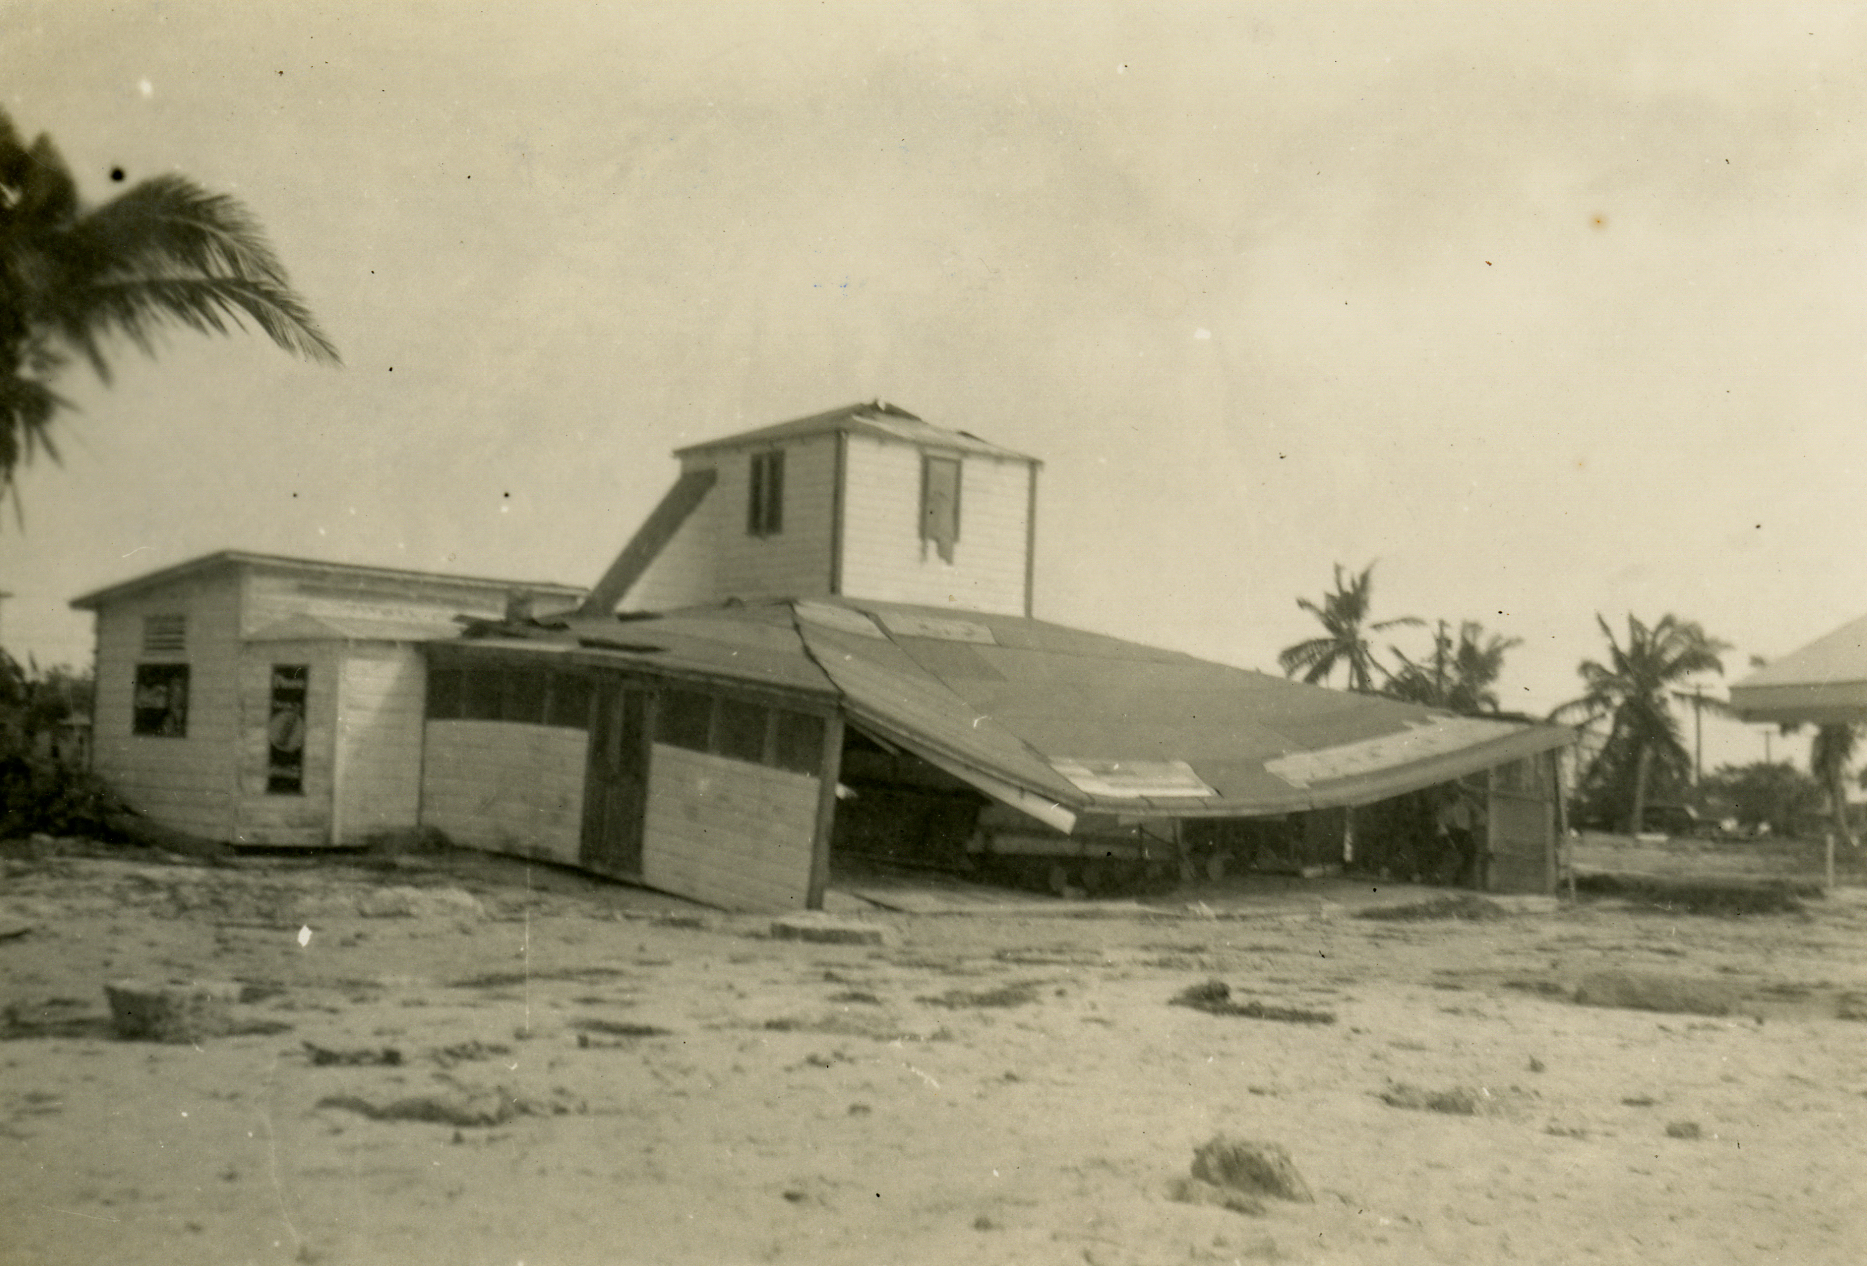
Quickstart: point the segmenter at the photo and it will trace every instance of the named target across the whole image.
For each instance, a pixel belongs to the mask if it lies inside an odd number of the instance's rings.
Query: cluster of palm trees
[[[1706,633],[1699,624],[1668,614],[1650,624],[1629,613],[1624,637],[1597,615],[1608,654],[1579,663],[1583,693],[1553,710],[1549,719],[1589,727],[1606,722],[1606,737],[1581,775],[1583,799],[1620,807],[1631,830],[1643,823],[1653,786],[1683,787],[1696,781],[1698,771],[1673,704],[1689,702],[1699,720],[1703,711],[1728,712],[1728,705],[1696,688],[1682,688],[1703,673],[1721,673],[1728,644]],[[1372,621],[1372,564],[1355,574],[1337,564],[1333,590],[1317,602],[1299,597],[1298,606],[1318,619],[1324,634],[1286,647],[1278,657],[1284,673],[1323,685],[1342,668],[1350,690],[1379,694],[1466,714],[1498,713],[1496,687],[1506,653],[1521,641],[1487,632],[1478,621],[1461,620],[1455,635],[1447,621],[1437,622],[1430,655],[1417,661],[1390,644],[1391,668],[1380,661],[1370,635],[1425,623],[1414,616]],[[1811,768],[1828,794],[1841,834],[1851,839],[1845,809],[1845,774],[1856,748],[1857,728],[1838,724],[1819,728],[1811,749]]]
[[[1413,616],[1371,621],[1373,563],[1353,575],[1337,563],[1333,590],[1318,603],[1298,597],[1297,605],[1317,618],[1325,634],[1295,644],[1279,653],[1279,663],[1286,676],[1300,676],[1309,684],[1326,684],[1339,667],[1346,670],[1348,688],[1465,713],[1498,712],[1500,704],[1494,687],[1501,674],[1505,655],[1522,641],[1487,632],[1478,620],[1461,620],[1455,635],[1446,620],[1437,621],[1430,655],[1416,662],[1394,645],[1387,648],[1398,666],[1390,669],[1380,661],[1368,635],[1404,627],[1422,627],[1426,622]]]
[[[26,144],[5,112],[0,110],[0,500],[15,492],[16,473],[39,452],[58,458],[50,426],[65,402],[52,388],[55,377],[75,355],[107,382],[111,373],[104,352],[107,339],[119,335],[150,354],[158,331],[171,325],[204,333],[228,333],[248,319],[283,349],[314,361],[337,364],[338,353],[294,290],[255,219],[235,199],[208,192],[184,177],[168,173],[140,182],[100,206],[84,206],[71,172],[47,135]]]

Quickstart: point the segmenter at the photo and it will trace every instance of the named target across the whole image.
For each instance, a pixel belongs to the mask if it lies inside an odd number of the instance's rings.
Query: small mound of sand
[[[1509,918],[1510,912],[1495,902],[1471,893],[1446,894],[1424,901],[1397,905],[1368,907],[1356,912],[1356,918],[1396,921],[1429,921],[1444,920],[1491,921]]]

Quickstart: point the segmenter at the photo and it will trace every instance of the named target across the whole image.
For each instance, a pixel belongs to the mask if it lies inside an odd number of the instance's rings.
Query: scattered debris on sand
[[[307,1040],[302,1042],[311,1063],[316,1066],[400,1066],[403,1062],[402,1052],[394,1047],[349,1049],[343,1050],[323,1047]]]
[[[1819,884],[1786,880],[1758,880],[1710,878],[1675,878],[1635,874],[1595,873],[1576,876],[1575,890],[1592,897],[1615,898],[1669,912],[1721,916],[1802,913],[1805,899],[1818,898],[1823,894]]]
[[[122,980],[105,985],[115,1036],[127,1040],[144,1040],[171,1043],[190,1043],[205,1037],[224,1036],[234,1029],[231,1007],[242,999],[242,986],[234,982],[191,981],[165,982]]]
[[[1496,902],[1472,893],[1456,893],[1443,895],[1419,902],[1369,907],[1357,911],[1355,917],[1363,919],[1408,922],[1431,921],[1494,921],[1512,918],[1511,911]]]
[[[1175,1202],[1219,1207],[1250,1216],[1261,1216],[1266,1212],[1265,1197],[1298,1203],[1315,1203],[1313,1194],[1284,1147],[1276,1143],[1232,1138],[1221,1133],[1196,1149],[1190,1177],[1175,1178],[1168,1185],[1167,1196]]]
[[[333,1095],[320,1099],[315,1107],[351,1111],[375,1121],[401,1121],[438,1124],[467,1128],[498,1126],[521,1116],[553,1116],[588,1111],[585,1106],[560,1090],[543,1099],[517,1095],[502,1086],[487,1088],[459,1087],[442,1092],[404,1097],[379,1105],[357,1095]]]
[[[953,1009],[976,1008],[1004,1008],[1020,1006],[1036,1001],[1038,986],[1033,982],[1011,984],[997,989],[978,991],[951,989],[940,995],[920,997],[916,1000],[926,1005]]]
[[[1332,1012],[1265,1004],[1254,1000],[1243,1004],[1232,1001],[1230,987],[1223,981],[1213,979],[1187,988],[1170,1000],[1170,1005],[1180,1005],[1213,1014],[1289,1023],[1328,1025],[1336,1023],[1336,1017]]]
[[[883,945],[887,939],[887,929],[879,925],[821,912],[804,912],[783,917],[772,921],[770,932],[773,939],[802,941],[826,944]]]
[[[1575,990],[1574,1001],[1579,1005],[1724,1017],[1734,1011],[1739,998],[1738,990],[1727,982],[1684,977],[1661,973],[1615,970],[1593,973],[1585,977]]]

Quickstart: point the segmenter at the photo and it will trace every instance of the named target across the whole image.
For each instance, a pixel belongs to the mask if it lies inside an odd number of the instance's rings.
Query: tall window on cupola
[[[953,563],[955,544],[959,536],[961,461],[956,457],[925,455],[923,460],[921,534],[923,545],[932,542],[944,562]]]
[[[781,534],[783,524],[784,455],[781,450],[753,453],[750,458],[747,533],[758,538]]]

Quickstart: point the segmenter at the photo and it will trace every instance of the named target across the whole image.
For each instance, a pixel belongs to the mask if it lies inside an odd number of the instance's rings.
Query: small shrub
[[[41,833],[56,836],[81,835],[108,838],[115,835],[109,821],[124,808],[98,774],[32,755],[14,754],[0,758],[0,839]]]

